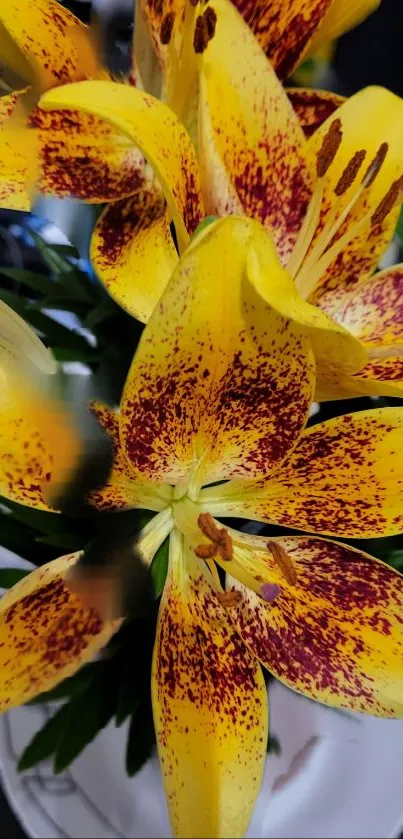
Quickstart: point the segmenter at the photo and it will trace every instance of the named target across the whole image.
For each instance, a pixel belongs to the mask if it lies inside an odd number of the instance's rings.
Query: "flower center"
[[[342,141],[342,128],[340,119],[336,119],[331,124],[317,155],[316,168],[317,178],[311,199],[293,251],[286,268],[294,279],[299,292],[304,299],[308,298],[325,272],[346,246],[366,229],[370,232],[372,228],[382,223],[395,206],[403,186],[402,176],[394,181],[374,211],[368,212],[351,223],[343,233],[342,229],[349,215],[365,192],[371,187],[383,164],[388,151],[388,144],[383,142],[361,178],[359,174],[366,157],[366,151],[362,149],[356,151],[348,162],[334,188],[335,202],[327,215],[322,231],[318,231],[324,203],[325,176],[337,154]],[[355,188],[347,203],[342,198],[354,183]]]

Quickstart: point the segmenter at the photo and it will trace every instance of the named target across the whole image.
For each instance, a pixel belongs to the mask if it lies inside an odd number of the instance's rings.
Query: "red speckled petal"
[[[312,392],[314,373],[311,347],[302,330],[262,301],[247,279],[245,268],[247,252],[252,233],[250,222],[232,217],[214,223],[199,235],[182,257],[143,334],[125,385],[122,402],[122,434],[128,457],[144,476],[174,484],[193,478],[197,485],[237,475],[260,476],[272,465],[281,461],[295,444],[304,426]],[[281,286],[282,269],[272,246],[271,277]]]
[[[335,40],[345,32],[362,22],[365,18],[376,10],[382,0],[332,0],[325,15],[323,17],[311,43],[309,51],[310,55],[323,45]]]
[[[303,530],[350,538],[373,538],[399,533],[403,528],[403,460],[402,455],[403,433],[403,408],[384,408],[348,414],[314,426],[306,431],[288,460],[270,480],[259,482],[232,482],[225,486],[202,491],[202,501],[213,515],[240,515]]]
[[[161,603],[153,661],[152,689],[154,718],[161,766],[173,832],[175,836],[198,837],[242,837],[246,830],[261,783],[266,747],[268,713],[266,689],[260,667],[233,629],[228,613],[219,603],[202,563],[188,551],[185,562],[182,555],[184,537],[176,532],[171,536],[170,571]]]
[[[169,75],[171,67],[171,50],[168,45],[162,44],[160,35],[162,24],[167,15],[174,14],[173,32],[170,43],[175,43],[176,49],[180,49],[187,0],[160,0],[156,2],[152,0],[137,0],[136,21],[142,18],[146,24],[153,47],[165,75]],[[144,23],[141,31],[142,37],[141,41],[135,37],[135,47],[140,54],[138,61],[142,80],[147,81],[147,72],[143,71],[144,57],[142,50],[144,51]],[[147,62],[146,66],[150,67],[150,59],[147,55]],[[150,90],[148,84],[145,89]]]
[[[311,195],[312,180],[303,132],[282,86],[249,29],[228,0],[215,0],[214,5],[217,15],[216,31],[204,54],[201,68],[199,118],[199,152],[204,196],[208,213],[220,215],[230,212],[241,212],[260,221],[270,228],[281,258],[285,261],[291,252]]]
[[[37,175],[37,170],[35,136],[30,143],[30,135],[22,124],[23,112],[20,108],[23,101],[20,92],[0,97],[0,208],[29,211],[31,207],[31,199],[32,187]]]
[[[304,88],[287,88],[287,94],[296,113],[306,137],[310,137],[334,112],[338,108],[344,103],[345,97],[329,91]]]
[[[165,200],[161,194],[154,189],[141,192],[133,198],[115,202],[106,209],[98,221],[91,239],[91,259],[98,276],[113,299],[129,313],[143,322],[147,322],[169,280],[178,260],[177,254],[170,231],[168,210]]]
[[[93,75],[97,68],[90,40],[87,35],[87,27],[56,0],[6,0],[1,4],[0,15],[0,62],[28,81],[35,82],[43,89],[66,82],[79,80]]]
[[[101,203],[132,195],[140,190],[145,184],[145,163],[143,155],[130,142],[120,135],[103,120],[92,115],[76,111],[54,111],[48,112],[36,107],[29,116],[28,123],[30,129],[28,141],[36,141],[38,152],[38,187],[43,193],[60,197],[68,196],[93,203]]]
[[[342,142],[334,160],[325,176],[325,188],[321,215],[314,240],[314,244],[328,217],[329,209],[336,205],[338,217],[354,196],[368,167],[375,157],[381,145],[387,142],[388,148],[384,162],[370,187],[363,192],[334,237],[334,243],[367,215],[368,223],[344,245],[341,252],[326,269],[315,273],[314,287],[310,300],[330,312],[338,308],[346,292],[350,291],[372,273],[394,233],[399,212],[399,200],[381,223],[370,225],[369,219],[389,190],[392,184],[403,175],[403,163],[401,151],[403,142],[403,101],[385,89],[378,87],[369,87],[351,97],[313,134],[308,143],[311,154],[316,154],[331,123],[336,116],[341,122]],[[366,150],[366,156],[356,179],[337,201],[334,189],[347,164],[358,150]],[[296,283],[302,292],[301,274]],[[313,269],[307,273],[308,284]]]
[[[63,582],[65,575],[78,559],[79,554],[72,554],[58,559],[34,571],[6,593],[0,601],[0,711],[28,701],[40,693],[52,689],[57,683],[70,676],[97,653],[107,642],[119,625],[116,621],[102,623],[94,611],[85,609]]]
[[[297,691],[328,705],[386,717],[403,717],[403,577],[385,564],[352,547],[312,537],[282,537],[275,540],[287,553],[296,571],[296,583],[289,584],[267,550],[267,562],[273,581],[280,589],[271,604],[238,583],[228,580],[228,587],[242,591],[243,599],[228,612],[232,622],[249,648],[276,677]],[[244,549],[261,556],[265,538],[247,536]]]
[[[91,410],[101,425],[112,439],[114,446],[114,457],[113,468],[107,484],[102,488],[92,492],[88,499],[98,509],[113,511],[125,509],[142,508],[150,510],[159,511],[165,508],[167,504],[165,499],[167,494],[162,487],[143,479],[134,469],[126,457],[124,449],[120,442],[119,413],[100,402],[91,404]]]
[[[106,81],[89,81],[54,89],[43,96],[39,104],[46,110],[62,109],[77,110],[103,119],[124,137],[128,138],[136,147],[140,148],[155,171],[159,180],[174,220],[180,247],[186,247],[189,237],[204,216],[199,183],[198,166],[195,150],[187,133],[170,109],[160,101],[130,86]]]
[[[281,78],[287,77],[297,65],[305,52],[332,0],[278,0],[275,4],[269,3],[265,0],[232,0],[241,13],[269,58],[277,74]]]

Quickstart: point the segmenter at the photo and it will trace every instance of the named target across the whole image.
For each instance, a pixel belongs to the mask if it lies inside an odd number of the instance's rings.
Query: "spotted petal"
[[[187,133],[168,107],[152,97],[130,86],[104,81],[93,81],[60,87],[50,91],[42,97],[40,104],[45,110],[62,109],[77,110],[103,119],[143,152],[156,173],[162,187],[175,224],[180,248],[186,247],[190,235],[197,226],[204,214],[200,195],[197,160],[194,148]]]
[[[203,490],[201,497],[208,511],[214,515],[234,515],[319,533],[352,538],[372,538],[399,533],[403,527],[402,500],[403,491],[402,442],[403,410],[398,408],[386,408],[348,414],[314,426],[306,431],[288,460],[277,473],[264,482],[232,482],[224,486]]]
[[[32,137],[32,142],[28,145],[28,135],[23,122],[24,116],[22,108],[23,96],[16,93],[0,97],[0,207],[15,210],[29,211],[31,204],[33,186],[37,176],[37,167],[35,137]]]
[[[79,555],[73,554],[58,559],[34,571],[9,590],[0,601],[0,710],[3,711],[11,707],[28,701],[43,691],[51,690],[57,683],[70,676],[97,653],[107,642],[119,625],[116,621],[102,623],[94,611],[86,610],[65,584],[64,579],[67,573],[74,565]]]
[[[216,31],[204,54],[201,66],[199,120],[199,152],[204,195],[208,213],[221,215],[230,212],[243,213],[260,221],[270,228],[282,260],[286,260],[292,249],[311,194],[312,173],[310,169],[310,162],[305,153],[305,141],[301,127],[283,88],[252,34],[229,0],[214,0],[217,17]]]
[[[296,113],[306,137],[310,137],[345,101],[344,97],[330,91],[307,88],[295,87],[297,88],[287,88],[287,94]]]
[[[153,660],[152,690],[154,716],[160,761],[174,836],[199,837],[242,837],[246,830],[260,785],[264,763],[267,732],[267,695],[261,670],[232,628],[228,614],[218,601],[204,567],[184,545],[184,538],[176,531],[171,535],[170,569],[161,604]]]
[[[87,34],[87,28],[74,15],[55,0],[8,0],[2,4],[0,12],[0,63],[8,67],[26,82],[32,82],[44,89],[59,84],[92,76],[98,69],[90,39]]]
[[[275,541],[286,552],[295,572],[296,580],[289,584],[266,547],[264,537],[243,537],[238,533],[237,538],[253,564],[253,556],[264,557],[277,594],[271,603],[265,602],[258,594],[229,579],[227,585],[241,592],[242,600],[229,611],[231,621],[253,654],[279,679],[295,690],[328,705],[385,717],[403,717],[403,577],[389,566],[347,545],[311,537],[280,537]]]
[[[328,42],[336,39],[345,32],[362,22],[365,18],[376,10],[380,4],[381,0],[332,0],[318,28],[310,45],[309,52],[314,52],[324,44]]]
[[[107,207],[98,221],[91,239],[91,258],[98,275],[113,299],[129,313],[143,322],[147,322],[169,280],[178,260],[177,254],[170,231],[168,210],[165,200],[156,189],[142,191],[132,199],[115,202]]]
[[[190,477],[199,484],[237,475],[255,476],[265,474],[270,464],[279,463],[294,445],[304,425],[313,387],[313,361],[309,341],[296,326],[262,301],[247,279],[245,268],[247,250],[251,235],[249,222],[232,217],[215,222],[199,235],[183,256],[142,335],[124,390],[122,404],[122,437],[129,459],[145,476],[175,484]],[[275,281],[281,269],[272,245],[271,274]]]

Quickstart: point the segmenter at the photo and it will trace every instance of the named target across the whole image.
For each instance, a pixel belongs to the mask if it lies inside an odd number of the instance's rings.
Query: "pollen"
[[[343,171],[338,181],[334,190],[335,194],[339,197],[345,193],[354,182],[366,155],[366,151],[362,149],[358,151],[357,150]]]
[[[160,38],[161,44],[166,45],[170,44],[175,18],[175,12],[170,12],[166,14],[162,21],[160,32]]]
[[[233,549],[232,540],[228,532],[225,528],[218,528],[212,517],[209,513],[201,513],[198,518],[198,524],[202,532],[211,543],[210,545],[201,544],[195,550],[196,555],[204,559],[210,559],[214,557],[218,554],[225,561],[231,561],[233,556]]]
[[[291,585],[295,585],[297,578],[295,567],[289,554],[275,541],[268,541],[266,544],[268,549],[287,582]]]
[[[239,604],[242,600],[242,594],[238,591],[234,590],[230,590],[225,592],[216,592],[217,599],[219,600],[220,604],[227,608],[232,608]]]
[[[403,177],[401,177],[394,181],[386,194],[376,208],[371,218],[371,224],[376,225],[381,224],[394,207],[399,195],[403,188]]]
[[[369,165],[367,169],[362,182],[365,188],[367,189],[371,186],[380,170],[382,166],[389,148],[388,143],[384,142],[379,148],[374,158]]]
[[[204,14],[197,17],[196,22],[194,33],[193,44],[194,50],[196,54],[202,54],[208,46],[209,38],[208,25]]]
[[[317,156],[316,166],[318,178],[324,177],[336,155],[340,146],[342,139],[341,121],[337,119],[332,122],[327,133],[323,139],[322,144]]]

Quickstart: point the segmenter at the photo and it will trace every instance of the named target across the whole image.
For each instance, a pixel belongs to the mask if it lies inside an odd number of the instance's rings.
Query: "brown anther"
[[[395,181],[394,181],[386,194],[376,208],[371,218],[371,224],[376,225],[381,224],[394,207],[396,202],[403,187],[403,177],[401,177]]]
[[[328,170],[336,155],[342,140],[341,122],[339,119],[335,119],[331,124],[326,135],[323,139],[321,147],[317,153],[316,168],[318,178],[323,177]]]
[[[275,562],[278,566],[289,584],[294,585],[297,580],[297,576],[295,568],[291,558],[287,552],[275,541],[268,541],[266,544]]]
[[[366,188],[370,187],[378,174],[384,161],[389,147],[387,142],[383,142],[379,148],[374,158],[369,165],[366,171],[362,181],[363,186]]]
[[[216,592],[217,599],[219,600],[220,604],[227,608],[231,608],[237,605],[241,602],[242,598],[242,594],[238,591],[234,590],[230,590],[225,592]]]
[[[339,197],[345,193],[353,183],[364,160],[366,155],[366,150],[358,150],[354,154],[343,171],[335,187],[334,191],[337,197]]]
[[[206,22],[208,36],[209,42],[213,38],[215,33],[217,20],[217,15],[214,9],[210,6],[205,9],[203,16]]]
[[[202,54],[207,47],[209,40],[208,30],[207,23],[206,19],[203,14],[198,16],[196,20],[193,42],[194,50],[196,54]]]
[[[195,553],[202,558],[212,558],[218,553],[224,561],[231,561],[233,554],[233,547],[231,538],[228,532],[225,528],[218,528],[215,523],[212,517],[209,513],[201,513],[198,518],[198,524],[202,532],[210,541],[212,545],[200,545],[196,548]]]
[[[160,38],[161,44],[166,45],[170,43],[171,38],[175,19],[175,12],[170,12],[163,18],[160,30]]]
[[[195,8],[198,4],[199,0],[190,0],[190,4]]]
[[[162,15],[162,14],[164,6],[164,0],[154,0],[154,11],[158,18]]]
[[[200,544],[195,550],[195,554],[199,557],[203,559],[210,559],[214,557],[217,551],[217,544]]]

